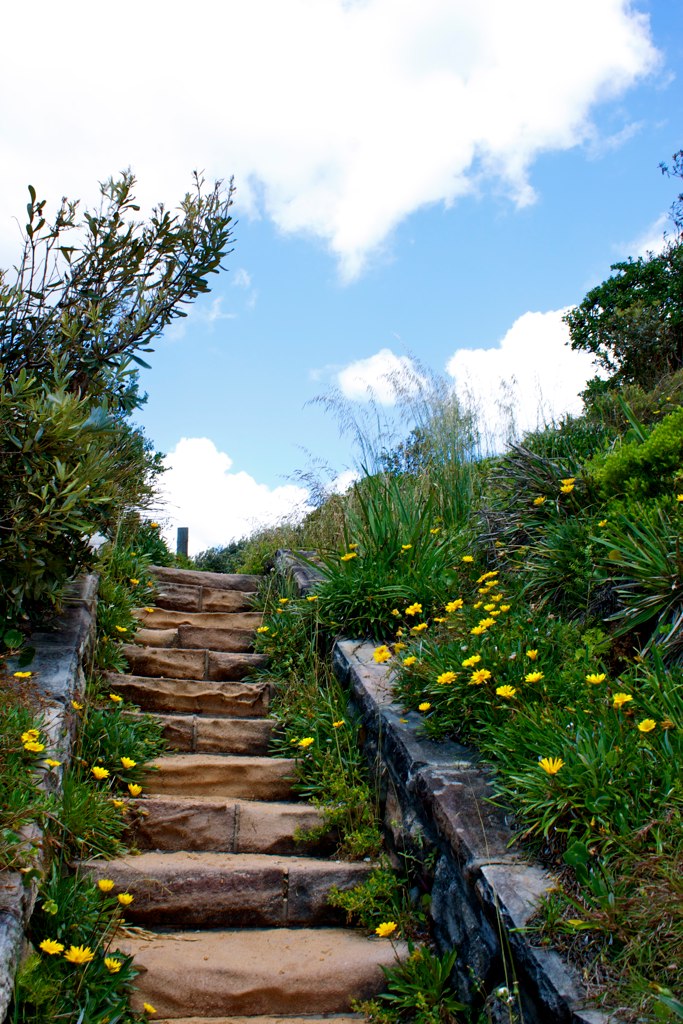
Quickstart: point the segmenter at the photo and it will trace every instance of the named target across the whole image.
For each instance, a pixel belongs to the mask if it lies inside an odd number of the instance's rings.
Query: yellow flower
[[[603,528],[608,525],[608,520],[604,519],[598,522],[598,527]]]
[[[412,548],[412,544],[403,544],[401,547],[402,551],[407,551],[411,549]]]
[[[18,671],[13,673],[13,677],[19,679],[26,679],[32,676],[32,671]]]
[[[507,604],[501,604],[500,607],[501,612],[506,612],[510,610],[511,605]]]
[[[499,574],[499,570],[492,570],[494,571],[489,571],[482,574],[477,580],[477,584],[482,583],[490,579],[491,579]]]
[[[435,528],[431,528],[429,532],[430,532],[431,535],[435,535],[439,533],[441,528],[437,527]]]
[[[288,603],[289,603],[289,598],[283,597],[281,598],[280,598],[278,602],[280,605],[284,605]]]
[[[533,501],[533,505],[538,507],[544,504],[546,500],[546,496],[537,496]]]
[[[405,610],[405,614],[410,616],[414,616],[423,612],[423,607],[419,602],[415,602],[407,607]]]
[[[128,757],[123,756],[119,759],[124,768],[129,769],[135,767],[137,763],[136,761]]]
[[[337,729],[345,725],[345,721],[343,720],[339,720],[332,723],[334,729]]]
[[[560,488],[560,492],[564,494],[568,494],[572,492],[574,488],[574,483],[570,484],[563,484]]]
[[[30,729],[21,734],[21,739],[22,743],[25,743],[38,740],[40,735],[40,731],[36,729]]]
[[[143,1005],[143,1011],[148,1014],[154,1014],[158,1011],[150,1003],[144,1002]]]
[[[423,622],[416,625],[411,629],[411,633],[418,633],[423,631],[428,628],[428,624]]]
[[[554,758],[544,757],[539,760],[539,765],[548,775],[554,775],[558,773],[565,763],[561,758]]]
[[[115,627],[116,631],[120,632],[121,633],[125,633],[129,630],[125,627],[121,627],[123,626],[116,625]]]
[[[94,954],[90,948],[86,946],[81,946],[71,945],[68,951],[64,954],[64,958],[75,964],[85,964],[91,962],[94,958]]]
[[[374,661],[379,664],[386,662],[392,657],[391,652],[386,645],[381,645],[374,649],[373,655]]]
[[[656,728],[656,721],[649,718],[647,718],[638,723],[638,728],[641,733],[648,733],[652,731]]]
[[[391,610],[391,615],[395,617],[400,617],[401,613],[400,613],[399,609],[395,608]]]
[[[104,963],[110,973],[118,973],[122,966],[122,961],[115,958],[109,957],[104,957]]]
[[[263,634],[269,631],[269,627],[267,626],[259,626],[261,627],[257,627],[256,632],[258,634]]]
[[[29,752],[36,753],[42,752],[45,748],[45,744],[35,741],[29,741],[24,744],[24,749]]]
[[[156,522],[150,522],[150,528],[154,529],[158,529],[159,528],[159,524]]]
[[[123,906],[128,906],[133,902],[134,898],[132,894],[126,892],[124,893],[118,893],[117,898],[118,902]]]
[[[480,600],[474,604],[473,607],[475,610],[480,608],[482,606],[483,602],[483,601]]]
[[[497,540],[494,543],[494,547],[500,549],[504,547],[504,545],[501,541]]]
[[[494,611],[496,607],[494,603],[489,603],[485,605],[484,606],[484,610],[490,612]]]
[[[39,943],[39,948],[50,955],[61,953],[65,949],[64,944],[51,939],[46,939]]]
[[[91,772],[94,777],[98,780],[102,780],[108,778],[110,774],[109,770],[100,766],[96,766],[91,767]]]
[[[77,711],[82,710],[84,706],[83,704],[75,700],[72,700],[71,703],[72,708]]]
[[[297,745],[302,748],[305,749],[312,745],[315,742],[313,737],[305,737],[299,740]]]
[[[516,688],[509,685],[503,685],[496,688],[496,694],[504,698],[513,698],[517,692]]]
[[[618,692],[613,695],[613,707],[616,709],[620,709],[624,705],[629,702],[633,700],[633,696],[624,692]]]
[[[574,485],[575,483],[575,478],[564,478],[560,480],[560,482],[563,486],[567,486]]]
[[[395,642],[393,645],[394,649],[394,653],[398,653],[402,650],[406,648],[406,644],[402,642]]]
[[[440,624],[445,622],[446,620],[447,622],[446,618],[442,617],[437,617],[435,616],[433,621],[436,623]]]
[[[495,619],[490,617],[482,618],[478,624],[478,625],[483,626],[487,628],[495,624]]]
[[[97,885],[101,892],[106,893],[111,891],[114,887],[114,881],[110,879],[101,879],[97,881]]]
[[[491,595],[491,599],[492,601],[497,603],[503,600],[503,594],[494,594],[496,595]]]
[[[114,693],[109,693],[109,697],[114,703],[118,703],[122,702],[123,698],[119,695]]]
[[[146,613],[150,614],[154,613],[155,609],[153,607],[149,607],[149,606],[143,609]]]
[[[416,656],[409,656],[403,659],[403,664],[405,667],[409,667],[415,664],[418,660]]]
[[[587,674],[585,678],[587,683],[594,685],[598,685],[603,682],[606,678],[606,674],[602,673],[595,673],[591,674]]]
[[[490,678],[492,674],[488,669],[480,669],[473,672],[470,678],[470,685],[480,685]]]
[[[476,654],[469,657],[462,662],[462,668],[468,668],[472,667],[476,664],[481,661],[481,655]]]
[[[131,796],[135,797],[139,796],[142,791],[142,786],[138,784],[134,783],[130,783],[127,787],[131,795]]]
[[[112,799],[112,801],[111,801],[113,805],[116,809],[120,809],[125,806],[125,801],[121,799]]]
[[[340,560],[346,562],[351,560],[357,557],[357,554],[354,550],[353,552],[349,552],[342,556]]]
[[[683,502],[683,493],[676,495],[676,501],[679,502]]]
[[[446,603],[445,608],[446,612],[451,613],[457,611],[463,607],[464,601],[459,598]]]
[[[525,677],[525,681],[528,683],[533,683],[538,682],[544,678],[544,673],[539,671],[528,673]]]
[[[380,925],[374,930],[379,937],[389,937],[397,928],[397,922],[389,921],[378,924]]]
[[[308,595],[306,599],[309,603],[315,602],[319,600],[319,596],[317,595]]]
[[[525,653],[527,658],[532,661],[537,660],[538,654],[538,649],[528,649]]]
[[[466,563],[471,563],[474,561],[474,557],[470,555],[464,555],[461,560]]]
[[[129,578],[129,581],[132,586],[136,586],[139,585],[139,579],[133,578]]]
[[[357,542],[353,542],[348,544],[349,549],[352,550],[356,549],[359,546]]]
[[[431,703],[427,701],[424,701],[418,705],[418,710],[422,712],[428,711],[431,707]]]
[[[487,632],[486,627],[480,626],[476,626],[471,629],[470,632],[473,635],[481,635]]]
[[[276,611],[276,613],[281,615],[285,613],[285,609],[283,608],[277,608]]]
[[[44,763],[48,767],[51,769],[60,766],[62,762],[51,758],[47,758]]]
[[[437,683],[444,685],[449,684],[455,681],[457,677],[456,673],[452,671],[447,671],[440,674],[437,678]]]

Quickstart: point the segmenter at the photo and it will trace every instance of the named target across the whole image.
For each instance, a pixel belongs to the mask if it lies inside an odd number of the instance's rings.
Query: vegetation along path
[[[295,831],[320,825],[318,810],[295,799],[293,760],[268,757],[270,684],[248,681],[249,671],[266,663],[264,656],[253,653],[253,637],[262,616],[251,609],[260,578],[159,568],[156,607],[140,609],[136,642],[125,649],[131,674],[107,677],[113,691],[161,719],[171,752],[157,759],[136,804],[135,845],[141,852],[110,861],[91,861],[88,867],[97,879],[107,878],[134,897],[126,916],[140,930],[121,947],[134,954],[139,969],[137,1002],[153,1005],[160,1018],[194,1024],[231,1018],[348,1014],[350,999],[371,996],[383,987],[381,964],[390,965],[395,959],[391,944],[339,927],[326,897],[332,886],[344,889],[358,884],[372,865],[322,859],[295,838]]]

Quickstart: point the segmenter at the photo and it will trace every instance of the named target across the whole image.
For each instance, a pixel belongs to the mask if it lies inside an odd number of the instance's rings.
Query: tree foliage
[[[0,272],[0,640],[4,627],[44,606],[58,603],[64,580],[89,563],[88,537],[97,532],[111,535],[126,509],[139,508],[149,501],[162,463],[140,430],[133,427],[127,416],[144,401],[138,390],[137,365],[146,365],[140,355],[174,318],[186,315],[184,307],[208,288],[208,275],[219,270],[231,238],[232,183],[226,191],[219,182],[207,191],[198,175],[175,215],[159,205],[146,222],[135,222],[134,177],[127,172],[101,185],[102,202],[97,210],[78,217],[78,204],[64,199],[53,221],[48,223],[44,204],[31,186],[22,255],[13,273]]]

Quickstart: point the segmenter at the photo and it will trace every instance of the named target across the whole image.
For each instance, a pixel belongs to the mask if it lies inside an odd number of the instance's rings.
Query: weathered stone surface
[[[150,794],[225,796],[233,796],[253,800],[284,800],[292,796],[292,783],[294,779],[294,762],[288,759],[191,754],[157,758],[150,766],[160,770],[151,772],[145,777],[145,787]]]
[[[198,612],[202,610],[202,596],[200,587],[168,583],[158,585],[154,599],[154,605],[164,609],[172,610],[176,609],[186,612]]]
[[[185,715],[161,715],[157,714],[155,718],[161,724],[163,731],[163,737],[166,741],[170,750],[181,752],[193,752],[195,748],[195,716]]]
[[[266,667],[268,659],[262,654],[220,653],[209,651],[207,655],[208,664],[206,677],[211,680],[220,681],[241,679],[256,669]]]
[[[175,610],[168,610],[155,607],[149,611],[144,608],[135,609],[134,614],[144,627],[156,629],[174,628],[181,625],[185,625],[216,629],[237,629],[252,630],[260,626],[263,620],[263,615],[259,612],[244,611],[240,612],[187,612]]]
[[[384,978],[379,965],[391,966],[395,961],[393,946],[386,940],[367,939],[354,932],[338,929],[280,929],[168,933],[151,940],[136,938],[125,939],[120,948],[134,954],[140,974],[133,1006],[139,1010],[145,1000],[170,1020],[189,1016],[340,1013],[347,1011],[351,998],[369,998],[383,988]],[[400,954],[405,956],[405,948],[399,947]]]
[[[197,716],[195,720],[195,736],[193,748],[195,752],[238,754],[266,755],[274,723],[270,720],[262,719],[242,719],[212,718]]]
[[[275,802],[252,802],[240,801],[237,805],[238,820],[235,841],[235,852],[260,852],[274,854],[306,853],[331,845],[330,839],[324,838],[312,843],[295,839],[295,833],[299,830],[303,832],[320,826],[324,820],[322,814],[318,809],[305,804],[291,804]]]
[[[201,591],[200,605],[203,612],[216,613],[232,613],[246,611],[252,608],[256,594],[250,592],[228,591],[203,587]]]
[[[185,649],[205,649],[220,652],[243,652],[252,651],[254,646],[254,633],[252,629],[233,629],[205,627],[190,625],[181,625],[177,627],[178,646]]]
[[[228,799],[199,797],[189,798],[165,796],[148,796],[132,804],[130,812],[131,819],[132,841],[140,850],[161,849],[172,851],[215,851],[232,852],[235,848],[237,821],[237,807],[235,801]]]
[[[178,630],[174,628],[146,628],[142,627],[137,629],[133,639],[136,644],[155,648],[172,647],[182,646],[179,642]]]
[[[356,864],[307,858],[209,852],[152,852],[105,861],[95,860],[86,862],[81,866],[96,879],[111,878],[118,890],[130,892],[135,899],[126,912],[127,919],[137,924],[199,928],[230,927],[309,926],[341,921],[344,915],[327,904],[330,888],[349,889],[360,883],[372,867],[368,864]]]
[[[176,649],[157,649],[139,648],[133,645],[124,645],[123,652],[133,675],[152,677],[169,677],[175,679],[191,679],[195,680],[205,678],[206,652],[202,651],[187,651]]]
[[[310,1015],[299,1015],[292,1017],[279,1015],[275,1016],[254,1016],[244,1017],[238,1016],[202,1018],[197,1017],[185,1018],[176,1018],[173,1024],[358,1024],[366,1019],[362,1014],[354,1014],[342,1015],[336,1014],[322,1017]],[[169,1024],[168,1020],[156,1022],[158,1024]]]
[[[322,571],[315,566],[302,561],[298,555],[302,555],[308,559],[315,561],[318,552],[310,550],[301,552],[297,554],[280,548],[276,553],[275,562],[277,571],[285,576],[289,576],[294,582],[300,594],[307,594],[314,591],[324,578]]]
[[[266,683],[246,683],[229,681],[213,682],[198,680],[184,680],[135,676],[112,673],[106,673],[105,677],[109,686],[127,700],[149,711],[203,712],[207,714],[223,714],[232,717],[261,717],[267,714],[270,697],[270,686]]]
[[[164,585],[169,583],[202,587],[209,587],[213,589],[220,590],[243,592],[257,592],[261,580],[260,576],[241,574],[228,574],[181,569],[170,567],[151,566],[151,571],[160,584]]]

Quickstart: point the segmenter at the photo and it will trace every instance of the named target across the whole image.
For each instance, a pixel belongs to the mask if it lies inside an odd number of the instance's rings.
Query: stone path
[[[138,816],[133,841],[141,853],[106,862],[92,861],[88,866],[95,878],[108,877],[135,897],[125,916],[146,931],[125,943],[140,970],[135,1008],[147,1001],[158,1010],[154,1020],[190,1024],[224,1024],[228,1021],[273,1024],[295,1018],[313,1023],[332,1014],[340,1024],[350,1021],[349,1000],[374,994],[384,986],[380,966],[395,962],[391,944],[339,926],[339,915],[325,903],[330,887],[348,888],[360,882],[371,865],[323,859],[325,841],[315,850],[294,840],[295,829],[319,825],[319,811],[297,801],[292,789],[294,761],[266,756],[272,723],[266,718],[270,696],[269,683],[244,681],[250,670],[266,661],[253,651],[253,637],[261,616],[250,609],[259,578],[159,568],[157,601],[153,611],[140,610],[137,643],[125,648],[131,675],[109,674],[111,689],[161,718],[172,753],[158,759],[135,806]]]

